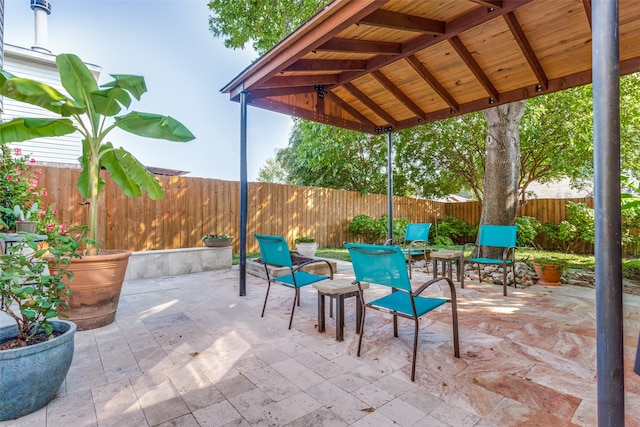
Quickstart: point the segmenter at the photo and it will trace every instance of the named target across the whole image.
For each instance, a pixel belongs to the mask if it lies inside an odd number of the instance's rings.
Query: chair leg
[[[504,296],[507,296],[507,289],[508,285],[507,280],[507,267],[506,264],[503,268],[503,292]]]
[[[478,271],[479,280],[480,284],[482,282],[481,269],[481,264],[479,263],[477,263]]]
[[[270,288],[270,281],[268,281],[268,287],[266,293],[264,302],[262,312],[261,317],[264,317],[265,310]]]
[[[364,329],[366,313],[366,308],[364,305],[362,308],[362,313],[360,327],[360,331],[358,345],[357,355],[359,358],[361,351],[362,340],[364,333]]]
[[[291,311],[290,320],[288,329],[291,329],[292,325],[292,322],[294,314],[296,304],[297,300],[299,303],[299,290],[300,289],[296,288],[295,289],[294,299]]]
[[[417,318],[415,320],[414,338],[413,355],[412,362],[412,366],[411,381],[415,380],[416,361],[417,353],[418,338],[419,326],[419,322]]]
[[[397,317],[395,314],[393,317],[394,336],[395,337],[397,338],[398,336],[398,328]]]

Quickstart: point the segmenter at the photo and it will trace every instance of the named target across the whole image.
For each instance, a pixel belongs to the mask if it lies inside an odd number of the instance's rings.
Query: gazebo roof
[[[250,105],[318,122],[370,133],[401,129],[510,102],[589,83],[592,79],[591,40],[591,0],[419,0],[335,0],[288,37],[248,67],[221,90],[237,102],[241,91],[246,91]],[[634,0],[620,0],[620,74],[627,74],[640,69],[640,8]]]

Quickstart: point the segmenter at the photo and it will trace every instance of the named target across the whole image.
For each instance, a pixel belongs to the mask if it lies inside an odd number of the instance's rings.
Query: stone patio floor
[[[448,305],[422,317],[416,382],[409,382],[413,327],[410,321],[399,319],[399,338],[393,338],[391,319],[375,311],[367,316],[361,357],[357,357],[354,297],[347,300],[345,342],[335,342],[335,323],[330,318],[326,333],[317,333],[317,297],[313,287],[302,288],[302,304],[296,311],[292,330],[287,329],[292,289],[273,285],[264,318],[259,317],[267,282],[249,275],[246,297],[238,297],[238,269],[234,269],[125,282],[115,323],[96,330],[77,332],[74,362],[56,398],[45,408],[18,420],[3,422],[0,426],[359,426],[597,426],[595,313],[594,290],[576,286],[509,288],[509,297],[502,296],[502,286],[469,282],[462,291],[457,283],[461,359],[453,357],[451,318]],[[626,426],[640,426],[640,377],[632,372],[640,324],[640,296],[624,295]],[[349,263],[339,262],[339,277],[354,277]],[[424,274],[414,274],[414,286],[429,278]]]

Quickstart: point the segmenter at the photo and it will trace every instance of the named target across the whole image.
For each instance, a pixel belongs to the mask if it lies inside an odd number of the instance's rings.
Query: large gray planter
[[[63,334],[50,341],[24,347],[0,351],[0,389],[2,393],[0,400],[0,421],[15,419],[31,413],[45,406],[55,395],[66,376],[72,361],[74,350],[74,337],[76,330],[76,325],[72,322],[60,320],[54,320],[54,330]],[[17,326],[12,325],[0,328],[0,341],[17,336]]]

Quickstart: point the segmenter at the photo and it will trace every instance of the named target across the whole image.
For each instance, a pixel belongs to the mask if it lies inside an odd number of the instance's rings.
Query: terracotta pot
[[[60,313],[69,317],[62,317],[75,323],[78,330],[87,330],[101,327],[112,323],[115,319],[117,309],[123,281],[131,251],[103,250],[96,256],[84,256],[80,259],[74,259],[68,269],[73,272],[74,276],[72,281],[68,283],[73,295],[68,299],[69,309],[61,309]]]
[[[536,262],[532,262],[535,271],[539,278],[538,283],[544,286],[560,286],[561,284],[560,279],[563,272],[564,264],[560,265],[554,264],[541,264]]]

